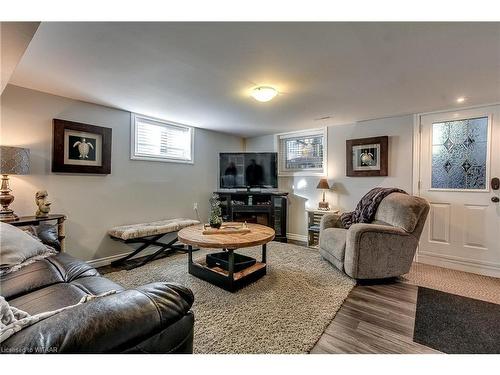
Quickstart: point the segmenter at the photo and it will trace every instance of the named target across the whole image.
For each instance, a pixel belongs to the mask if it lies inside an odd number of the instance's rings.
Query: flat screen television
[[[251,187],[268,188],[278,188],[277,169],[277,153],[269,152],[265,153],[219,153],[219,174],[220,188],[247,188]]]

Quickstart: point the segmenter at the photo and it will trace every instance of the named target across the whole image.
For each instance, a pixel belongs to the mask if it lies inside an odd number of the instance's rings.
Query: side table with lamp
[[[30,151],[26,148],[7,146],[0,146],[0,174],[2,174],[0,192],[0,221],[5,222],[18,227],[29,226],[36,226],[49,221],[57,221],[57,234],[60,245],[60,250],[64,252],[64,244],[65,234],[64,223],[66,216],[62,214],[49,214],[41,216],[17,216],[9,206],[14,200],[14,195],[11,194],[12,190],[9,185],[9,175],[25,175],[29,174],[30,168]]]
[[[328,211],[329,209],[329,204],[325,199],[325,192],[330,189],[330,187],[326,178],[321,178],[317,186],[317,189],[321,189],[322,191],[322,201],[319,202],[318,207],[319,210],[323,210]]]
[[[331,210],[329,204],[325,199],[325,192],[330,189],[330,187],[326,178],[321,178],[316,188],[322,190],[322,200],[318,204],[318,208],[314,209],[307,209],[307,228],[308,234],[307,247],[317,247],[319,243],[320,222],[322,217],[326,214],[335,214],[340,216],[340,210]]]

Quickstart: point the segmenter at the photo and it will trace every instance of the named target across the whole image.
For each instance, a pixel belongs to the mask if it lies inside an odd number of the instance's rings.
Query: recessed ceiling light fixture
[[[457,103],[461,103],[465,102],[466,98],[464,97],[459,97],[456,99]]]
[[[269,86],[258,86],[253,89],[251,95],[255,100],[262,102],[267,102],[271,100],[278,95],[278,91],[274,88]]]

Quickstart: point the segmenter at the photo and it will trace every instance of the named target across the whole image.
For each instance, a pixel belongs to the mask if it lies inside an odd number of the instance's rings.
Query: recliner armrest
[[[351,225],[348,231],[347,235],[353,239],[359,238],[363,233],[371,232],[378,233],[392,234],[397,235],[401,235],[405,236],[407,235],[412,235],[401,228],[389,225],[378,224],[362,223],[358,223]]]
[[[31,353],[55,352],[60,353],[112,353],[121,352],[140,343],[178,321],[188,314],[194,300],[193,294],[188,288],[172,283],[154,283],[93,300],[62,312],[26,328],[15,334],[0,345],[2,352]]]
[[[349,276],[359,279],[375,279],[389,277],[406,273],[409,269],[418,243],[418,241],[412,234],[407,232],[401,228],[389,225],[357,223],[352,225],[347,231],[344,270]]]
[[[406,237],[412,235],[401,228],[388,225],[377,224],[363,223],[357,223],[352,225],[348,230],[346,236],[346,249],[349,248],[351,249],[360,247],[362,241],[366,239],[372,240],[375,238],[380,238],[394,236],[402,236]]]
[[[342,222],[340,221],[340,217],[338,214],[328,213],[322,216],[320,223],[320,231],[321,231],[328,228],[343,228]]]

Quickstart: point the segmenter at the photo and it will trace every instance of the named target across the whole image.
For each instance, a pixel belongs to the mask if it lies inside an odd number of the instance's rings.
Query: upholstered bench
[[[176,245],[177,236],[168,243],[160,242],[160,238],[170,233],[175,233],[184,228],[201,223],[197,220],[182,218],[176,218],[151,222],[119,226],[109,229],[108,234],[112,239],[124,242],[128,244],[137,243],[142,244],[136,250],[122,258],[112,262],[111,265],[115,266],[123,263],[141,252],[150,246],[160,246],[158,250],[139,263],[127,268],[129,269],[141,266],[154,259],[162,253],[172,253],[178,251],[185,251],[184,245]]]

